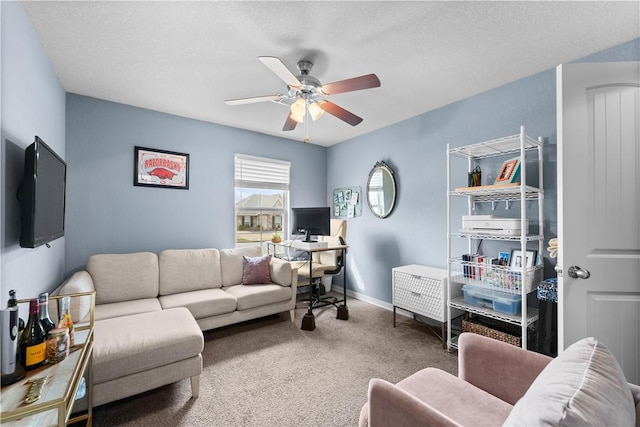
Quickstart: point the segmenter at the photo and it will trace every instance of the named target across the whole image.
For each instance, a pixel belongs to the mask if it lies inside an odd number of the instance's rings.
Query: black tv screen
[[[36,135],[35,142],[28,146],[25,152],[25,163],[21,194],[21,226],[20,247],[34,248],[54,240],[64,235],[66,177],[66,162]]]

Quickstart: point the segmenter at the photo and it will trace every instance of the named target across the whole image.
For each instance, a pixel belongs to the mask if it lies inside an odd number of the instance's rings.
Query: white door
[[[558,160],[558,265],[559,272],[558,345],[560,351],[583,337],[594,336],[609,348],[623,369],[629,382],[640,384],[640,62],[618,63],[565,64],[557,67]]]

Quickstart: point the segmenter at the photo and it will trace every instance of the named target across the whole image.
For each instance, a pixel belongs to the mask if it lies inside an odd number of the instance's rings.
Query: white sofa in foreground
[[[199,379],[202,368],[203,331],[269,315],[288,311],[293,322],[296,300],[297,272],[288,262],[275,258],[263,257],[261,248],[257,246],[235,249],[199,249],[165,250],[158,255],[150,252],[123,254],[101,254],[90,256],[85,270],[76,272],[53,293],[62,295],[96,290],[94,353],[93,357],[94,407],[191,377],[192,395],[198,397]],[[84,318],[88,312],[88,298],[73,298],[72,311],[76,320]]]

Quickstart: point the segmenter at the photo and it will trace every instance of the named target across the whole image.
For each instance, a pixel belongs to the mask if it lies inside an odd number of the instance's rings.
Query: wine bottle
[[[39,295],[39,315],[40,321],[45,332],[46,335],[51,330],[55,328],[55,324],[51,319],[49,315],[48,305],[49,301],[48,297],[48,293],[44,292]]]
[[[26,371],[42,366],[46,363],[46,335],[39,318],[39,303],[38,299],[32,299],[30,302],[29,317],[20,341],[20,359]]]
[[[73,347],[74,343],[74,329],[73,322],[72,318],[70,314],[70,305],[71,297],[65,297],[60,299],[60,320],[57,328],[67,328],[69,332],[69,348]]]

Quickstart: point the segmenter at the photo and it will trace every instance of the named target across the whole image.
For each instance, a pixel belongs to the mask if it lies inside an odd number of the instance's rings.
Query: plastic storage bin
[[[484,288],[477,287],[469,285],[464,285],[462,288],[465,303],[475,306],[489,308],[495,311],[512,315],[516,315],[520,313],[522,295],[496,291]]]

